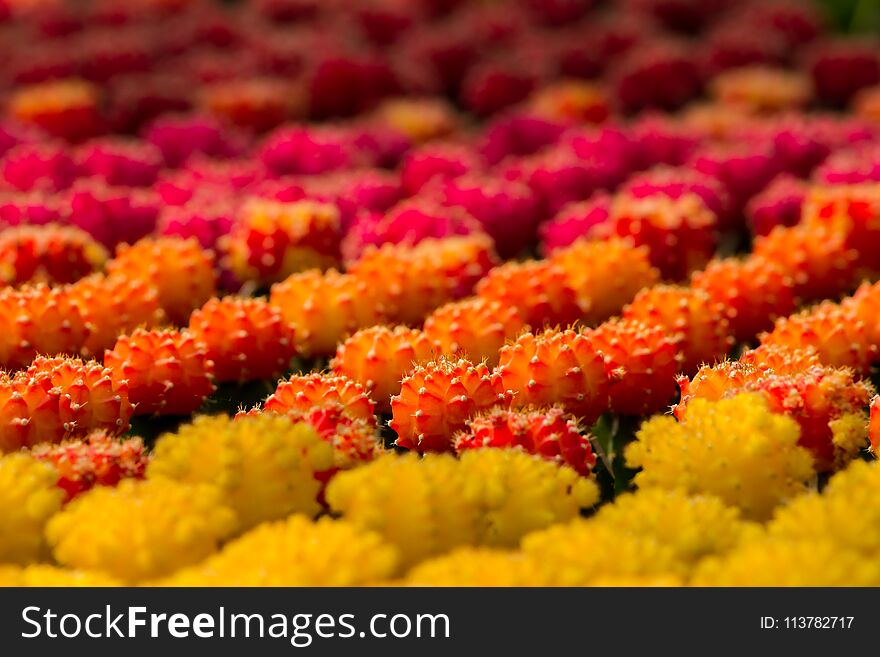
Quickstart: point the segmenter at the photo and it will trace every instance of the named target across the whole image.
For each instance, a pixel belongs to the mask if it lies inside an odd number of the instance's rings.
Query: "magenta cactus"
[[[540,249],[542,254],[547,256],[557,250],[568,246],[580,238],[588,236],[593,228],[606,222],[610,216],[611,198],[608,194],[600,192],[593,195],[589,200],[570,204],[564,207],[555,215],[553,219],[541,225],[540,230]]]
[[[416,194],[427,184],[435,179],[444,180],[451,179],[466,173],[479,170],[480,166],[479,160],[470,148],[461,144],[449,143],[433,143],[410,151],[403,161],[401,168],[401,183],[404,193],[411,196]]]
[[[361,213],[341,242],[343,259],[347,264],[354,262],[368,246],[379,246],[386,243],[415,245],[427,238],[440,238],[461,235],[479,234],[484,232],[479,222],[460,207],[446,207],[434,201],[421,198],[413,198],[399,204],[383,215],[375,213]]]
[[[222,126],[214,117],[198,115],[178,115],[159,117],[149,125],[144,132],[144,139],[160,150],[167,166],[174,168],[182,166],[195,155],[199,154],[212,158],[225,159],[241,155],[245,148],[244,137],[229,127]]]
[[[716,178],[687,167],[658,167],[636,174],[624,183],[621,189],[636,199],[659,194],[675,199],[689,193],[697,195],[716,216],[722,229],[729,227],[734,223],[734,215],[729,194],[723,184]]]
[[[533,191],[524,183],[504,180],[496,176],[481,174],[467,174],[450,180],[443,185],[441,195],[446,205],[464,208],[468,213],[479,221],[485,231],[494,240],[497,253],[503,258],[511,258],[521,253],[535,240],[536,232],[541,216],[540,204]]]
[[[76,165],[63,144],[52,142],[40,142],[42,143],[22,144],[12,147],[0,161],[0,179],[5,187],[22,191],[39,190],[47,192],[55,192],[63,190],[70,186],[76,176]]]
[[[194,237],[205,249],[216,249],[221,238],[229,234],[235,222],[237,203],[232,199],[221,199],[209,198],[205,195],[199,195],[184,205],[177,207],[165,207],[160,214],[157,229],[159,235],[185,238]]]
[[[154,145],[139,141],[107,137],[93,140],[84,144],[77,149],[77,166],[84,176],[96,177],[113,186],[143,187],[153,185],[164,163],[161,151]]]
[[[557,143],[568,126],[559,122],[521,112],[514,112],[493,120],[486,129],[480,147],[480,151],[487,164],[494,165],[509,157],[529,156]]]
[[[802,206],[808,189],[808,184],[802,180],[786,174],[777,177],[761,192],[752,198],[747,205],[745,212],[751,232],[756,236],[769,234],[777,226],[793,226],[800,222]]]
[[[95,179],[80,179],[63,195],[64,203],[69,211],[70,223],[86,231],[96,240],[111,250],[121,243],[133,243],[153,232],[156,226],[161,201],[156,193],[148,189],[110,186],[103,182]]]

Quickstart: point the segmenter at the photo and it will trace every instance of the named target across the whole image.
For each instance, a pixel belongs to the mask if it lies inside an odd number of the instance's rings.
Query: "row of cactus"
[[[81,4],[0,2],[0,50],[10,61],[0,74],[0,367],[0,585],[289,586],[333,585],[604,586],[880,585],[878,522],[880,403],[871,380],[880,362],[880,150],[880,59],[875,42],[830,37],[812,5],[790,2],[629,0],[610,6],[577,0],[518,0],[511,2],[263,0],[226,6],[203,0]],[[33,63],[17,54],[25,38],[38,44]]]

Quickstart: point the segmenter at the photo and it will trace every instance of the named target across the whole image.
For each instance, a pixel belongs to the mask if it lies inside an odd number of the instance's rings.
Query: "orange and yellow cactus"
[[[414,369],[411,374],[403,379],[399,394],[391,397],[392,419],[388,425],[397,433],[397,446],[422,452],[439,452],[452,450],[455,434],[465,428],[467,420],[482,411],[506,403],[509,397],[504,393],[500,376],[490,371],[486,364],[476,364],[464,359],[455,360],[442,358]]]
[[[219,382],[233,381],[272,380],[282,375],[289,369],[291,360],[296,354],[295,330],[292,324],[285,322],[279,309],[260,299],[227,297],[211,299],[190,316],[189,331],[195,339],[205,345],[208,359],[214,362],[215,379]]]
[[[646,324],[660,327],[671,337],[682,356],[681,368],[684,373],[694,373],[703,363],[712,363],[725,357],[733,343],[729,324],[719,304],[703,291],[698,289],[661,285],[641,291],[630,304],[624,308],[623,315],[625,319],[639,320]]]
[[[713,261],[703,270],[692,275],[692,286],[703,291],[720,306],[729,324],[734,337],[740,342],[753,340],[760,332],[770,329],[776,318],[786,316],[795,310],[794,283],[777,265],[760,258],[750,257],[742,260],[734,259],[725,259]]]
[[[514,307],[480,297],[474,297],[442,306],[426,318],[424,325],[424,331],[427,337],[438,344],[444,354],[466,358],[475,362],[484,360],[491,368],[497,365],[499,352],[506,342],[517,337],[525,328],[525,323],[519,311]]]
[[[627,415],[646,415],[661,411],[668,406],[675,393],[675,376],[679,369],[679,353],[674,339],[670,338],[663,328],[636,320],[617,319],[606,322],[587,333],[593,346],[603,356],[611,383],[609,394],[611,412]]]
[[[58,473],[58,487],[65,493],[65,501],[69,501],[86,492],[95,486],[116,486],[121,480],[129,478],[139,479],[144,478],[149,457],[142,441],[139,437],[121,439],[109,434],[105,431],[100,430],[91,433],[82,439],[66,441],[56,445],[40,444],[30,451],[33,456],[52,465]]]
[[[83,230],[75,227],[49,224],[40,226],[22,226],[5,229],[0,236],[0,281],[8,285],[20,285],[26,283],[38,283],[57,284],[72,283],[102,268],[108,257],[106,249]]]
[[[574,288],[585,311],[584,322],[590,325],[595,325],[619,313],[625,304],[630,302],[640,290],[655,285],[660,279],[659,271],[651,265],[648,247],[636,247],[621,239],[611,239],[604,241],[591,241],[581,238],[566,248],[555,251],[551,258],[551,262],[563,269],[570,285]]]
[[[511,394],[513,407],[559,405],[586,425],[591,425],[608,407],[611,378],[606,370],[604,359],[587,335],[571,330],[560,331],[551,329],[541,333],[524,333],[513,343],[501,349],[498,370],[505,393]]]
[[[215,389],[213,382],[213,362],[208,358],[206,345],[198,341],[187,331],[138,329],[129,335],[120,336],[112,350],[105,351],[104,363],[111,370],[110,377],[117,385],[127,381],[129,389],[129,396],[137,415],[187,415],[198,409],[202,403]]]
[[[324,270],[339,266],[340,260],[339,246],[341,225],[339,211],[335,205],[307,200],[286,203],[269,199],[249,198],[239,211],[239,219],[225,243],[225,250],[229,268],[242,280],[267,285],[281,281],[293,274],[312,269]]]
[[[456,435],[454,442],[456,451],[486,448],[518,448],[557,463],[568,465],[583,476],[589,476],[596,462],[589,436],[581,433],[577,421],[558,407],[543,410],[510,411],[497,408],[467,421],[467,429]]]
[[[868,420],[866,409],[875,390],[870,383],[856,379],[850,369],[816,366],[783,374],[741,362],[726,362],[713,367],[704,368],[691,380],[681,376],[679,383],[682,393],[682,400],[675,408],[675,416],[686,422],[691,403],[697,399],[716,401],[747,393],[756,393],[763,397],[771,411],[791,416],[800,426],[799,444],[810,451],[814,459],[814,467],[820,471],[837,469],[856,456],[868,443]]]
[[[778,226],[765,236],[758,237],[754,242],[753,256],[775,264],[794,282],[794,294],[803,302],[835,297],[851,289],[856,282],[858,252],[849,245],[846,234],[829,224],[813,225],[802,224],[790,228]]]
[[[375,425],[375,405],[364,386],[344,376],[336,376],[313,373],[304,375],[294,375],[279,383],[274,393],[267,398],[263,405],[263,411],[285,415],[292,412],[305,413],[317,408],[341,406],[347,416],[368,421],[371,425]]]
[[[192,311],[216,294],[216,278],[213,254],[203,249],[195,238],[184,239],[164,237],[155,239],[147,238],[133,245],[120,245],[116,257],[107,263],[107,275],[142,281],[156,288],[160,305],[171,321],[178,325],[185,325]]]
[[[877,344],[873,342],[865,325],[854,312],[831,302],[823,302],[817,306],[791,316],[778,319],[772,331],[762,335],[760,340],[762,345],[776,345],[792,350],[812,349],[821,363],[833,367],[849,367],[865,376],[877,355]]]
[[[312,270],[296,274],[271,287],[270,304],[278,308],[284,320],[293,325],[296,336],[296,345],[299,351],[310,356],[328,356],[334,353],[338,344],[348,335],[364,327],[379,324],[384,312],[371,296],[372,289],[368,284],[349,274],[342,274],[333,269],[323,273],[318,270]]]
[[[154,328],[167,322],[167,316],[159,304],[158,291],[152,283],[118,276],[108,277],[100,273],[78,280],[65,291],[85,323],[87,330],[82,347],[83,355],[91,357],[101,356],[106,349],[111,349],[120,335],[138,328]]]
[[[516,308],[530,327],[537,330],[547,326],[560,326],[567,327],[583,319],[588,309],[585,303],[580,300],[564,269],[550,261],[531,261],[527,262],[509,262],[492,269],[485,278],[478,283],[476,289],[477,295],[489,301],[495,301],[506,307]]]
[[[425,332],[403,326],[389,328],[381,325],[360,330],[341,343],[337,349],[335,357],[330,361],[330,369],[334,374],[343,376],[362,385],[371,399],[375,400],[378,412],[389,413],[391,409],[391,396],[399,392],[402,379],[419,365],[431,360],[438,352],[437,346]]]

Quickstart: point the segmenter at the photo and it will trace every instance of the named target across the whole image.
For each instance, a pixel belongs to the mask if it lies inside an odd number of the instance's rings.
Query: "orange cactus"
[[[706,269],[693,275],[692,287],[703,290],[721,307],[735,338],[739,341],[751,341],[761,332],[769,329],[776,318],[788,315],[795,310],[794,287],[793,281],[776,265],[760,258],[750,257],[742,260],[734,259],[716,260],[708,265]]]
[[[391,408],[390,398],[400,390],[401,380],[418,365],[431,360],[437,353],[437,346],[424,332],[401,325],[390,329],[384,326],[375,326],[358,331],[338,346],[335,357],[330,361],[330,369],[334,374],[343,376],[362,385],[369,396],[376,401],[378,411],[389,414]]]
[[[834,367],[850,367],[864,375],[868,373],[872,361],[876,359],[877,345],[873,343],[869,332],[856,313],[831,302],[824,302],[815,307],[794,315],[778,319],[773,330],[761,336],[761,345],[779,345],[793,350],[809,348],[814,349],[821,363]]]
[[[858,289],[854,295],[844,300],[841,305],[845,311],[853,313],[864,324],[870,344],[880,347],[880,283],[864,283]]]
[[[316,473],[316,479],[326,482],[339,470],[351,468],[365,462],[371,461],[386,452],[374,421],[351,415],[343,404],[329,402],[321,406],[315,406],[307,410],[291,409],[286,412],[286,416],[293,422],[303,422],[312,426],[321,438],[332,446],[334,451],[334,467],[327,471]],[[247,411],[240,411],[235,418],[251,416],[270,411],[258,407]]]
[[[104,364],[111,369],[111,377],[116,384],[126,381],[129,387],[129,397],[136,406],[136,414],[188,415],[198,409],[206,397],[213,393],[213,363],[207,356],[206,345],[196,340],[188,331],[139,329],[128,335],[123,335],[117,341],[113,349],[105,352]]]
[[[589,476],[596,462],[589,436],[581,434],[576,420],[559,408],[551,408],[546,410],[514,411],[496,409],[469,420],[467,429],[455,437],[455,449],[460,452],[468,449],[491,448],[520,448],[531,454],[536,454],[548,460],[571,467],[583,476]]]
[[[777,264],[785,275],[793,280],[795,295],[803,301],[808,301],[834,297],[852,288],[856,280],[856,275],[858,252],[848,245],[846,234],[829,224],[813,225],[802,224],[790,228],[778,226],[767,235],[755,239],[753,256]]]
[[[107,263],[107,271],[110,276],[118,276],[151,284],[157,289],[159,303],[171,321],[178,325],[185,325],[191,312],[216,294],[216,278],[212,253],[203,249],[195,238],[183,239],[167,237],[155,239],[147,238],[133,245],[120,245],[116,257]]]
[[[420,324],[426,315],[443,304],[471,294],[475,284],[498,262],[490,240],[485,234],[437,239],[426,239],[414,246],[385,244],[378,248],[369,247],[349,269],[349,273],[367,288],[372,303],[381,309],[384,318],[388,321],[411,325]]]
[[[204,343],[207,349],[207,357],[214,362],[216,380],[222,382],[227,381],[272,380],[289,370],[290,362],[296,352],[293,326],[283,320],[279,310],[262,299],[227,297],[222,299],[213,298],[200,308],[192,313],[189,324],[189,331],[197,341]]]
[[[56,445],[40,444],[31,451],[32,456],[53,465],[58,472],[58,487],[65,492],[65,501],[69,501],[96,486],[114,486],[125,478],[143,479],[149,458],[141,439],[137,437],[121,440],[101,430],[90,434],[81,440],[67,441]]]
[[[91,330],[80,307],[75,301],[69,287],[51,288],[41,284],[20,289],[6,288],[0,290],[0,319],[4,327],[3,335],[0,339],[0,365],[12,368],[26,366],[38,353],[59,354],[80,354]]]
[[[610,102],[607,90],[594,83],[578,80],[566,80],[542,87],[528,101],[528,107],[538,115],[553,120],[582,123],[600,123],[606,119],[610,112]]]
[[[636,247],[622,239],[610,239],[606,241],[592,241],[581,239],[570,246],[552,253],[551,262],[563,269],[569,283],[576,291],[581,304],[586,310],[584,321],[591,325],[597,324],[619,313],[625,304],[631,301],[640,290],[655,285],[660,279],[659,271],[651,265],[648,247]]]
[[[5,375],[0,380],[0,452],[12,451],[40,443],[57,443],[64,439],[80,437],[94,430],[103,430],[113,435],[126,433],[133,408],[130,402],[126,383],[113,381],[110,370],[95,362],[84,362],[75,358],[53,358],[37,357],[28,369],[11,376]]]
[[[668,406],[675,393],[675,376],[679,369],[679,360],[676,345],[663,328],[636,320],[612,320],[587,333],[593,346],[601,353],[612,381],[609,394],[611,412],[627,415],[645,415],[658,412]]]
[[[475,297],[442,306],[429,315],[424,324],[424,331],[428,338],[436,342],[445,354],[467,358],[475,362],[484,360],[491,368],[498,363],[498,353],[507,341],[516,337],[525,327],[525,323],[516,307],[505,306],[499,302],[479,297]]]
[[[508,398],[504,393],[499,376],[491,372],[485,364],[475,364],[464,359],[456,360],[439,359],[418,367],[402,381],[400,393],[391,399],[392,419],[389,425],[398,435],[397,446],[422,452],[439,452],[452,450],[454,435],[465,428],[467,420],[482,411],[506,402]]]
[[[270,294],[270,303],[279,309],[284,320],[294,326],[296,333],[296,341],[298,350],[310,356],[329,356],[335,352],[337,344],[350,334],[361,328],[380,323],[384,311],[371,295],[373,291],[367,284],[353,276],[332,270],[322,273],[318,270],[310,270],[290,277],[272,286]]]
[[[624,318],[639,320],[651,325],[659,326],[670,335],[682,355],[681,370],[686,373],[691,373],[704,363],[711,363],[724,357],[733,344],[729,324],[718,305],[703,290],[673,286],[660,285],[640,292],[623,311]]]
[[[341,236],[340,213],[335,205],[305,200],[288,203],[263,198],[251,198],[241,208],[239,220],[225,244],[229,267],[243,280],[252,281],[265,285],[281,281],[292,274],[312,269],[327,269],[338,266],[340,261],[339,245]]]
[[[478,296],[518,310],[529,325],[536,329],[546,326],[568,326],[582,319],[588,310],[579,300],[576,292],[568,280],[565,270],[549,261],[530,261],[528,262],[510,262],[492,269],[485,278],[478,283],[476,289]]]
[[[612,205],[609,220],[595,228],[596,235],[605,239],[618,237],[628,239],[635,245],[648,247],[651,262],[666,280],[683,281],[691,272],[703,268],[710,260],[715,252],[717,237],[717,218],[695,194],[686,194],[676,199],[663,195],[654,195],[638,199],[627,196],[618,197]]]
[[[375,405],[362,385],[343,376],[333,376],[313,373],[305,375],[295,375],[279,383],[275,391],[263,404],[263,411],[286,415],[292,412],[305,413],[314,409],[329,406],[341,406],[347,416],[367,421],[375,426]]]
[[[812,452],[818,470],[825,471],[838,468],[856,455],[861,447],[867,443],[867,430],[868,420],[865,411],[874,392],[870,383],[855,379],[852,372],[846,369],[817,366],[788,374],[778,374],[770,370],[762,370],[748,364],[725,362],[713,368],[704,368],[693,380],[681,379],[682,401],[675,409],[676,417],[686,420],[687,403],[693,398],[718,399],[732,396],[742,392],[757,392],[766,397],[772,411],[789,415],[799,423],[801,432],[799,444]]]
[[[67,289],[68,295],[81,314],[88,328],[83,347],[83,354],[92,357],[103,354],[104,350],[112,347],[120,335],[139,327],[154,328],[164,323],[168,317],[159,305],[158,291],[151,283],[122,277],[108,277],[102,274],[96,274],[80,280]]]
[[[684,419],[686,407],[689,401],[694,398],[699,398],[711,401],[717,401],[728,397],[756,382],[768,374],[768,370],[759,366],[739,361],[726,360],[714,365],[703,365],[692,378],[682,375],[675,379],[681,391],[681,398],[679,403],[673,407],[674,414],[680,420]]]
[[[513,395],[513,407],[558,405],[577,417],[586,425],[590,425],[608,408],[610,381],[603,358],[587,336],[572,330],[548,330],[539,334],[526,333],[501,350],[498,369],[505,390]]]
[[[760,369],[768,369],[777,374],[792,374],[821,364],[815,349],[808,347],[800,349],[793,349],[787,346],[778,344],[762,344],[754,349],[750,349],[744,352],[739,359],[741,363],[752,365]]]
[[[386,124],[406,135],[412,142],[417,144],[445,136],[453,132],[457,128],[458,120],[453,106],[444,100],[431,98],[418,98],[396,97],[383,102],[375,111],[376,119],[381,123]]]
[[[876,457],[878,448],[880,448],[880,396],[875,396],[871,402],[870,410],[869,435],[871,450]]]
[[[36,125],[52,135],[72,140],[77,140],[95,135],[100,125],[99,105],[100,95],[98,88],[92,84],[83,80],[73,79],[63,79],[39,83],[24,87],[16,91],[10,99],[8,110],[11,115],[23,122]]]
[[[731,105],[756,113],[773,113],[789,110],[796,110],[805,106],[812,99],[812,87],[809,77],[803,73],[765,66],[750,66],[736,68],[725,71],[713,79],[711,86],[712,96],[725,105]]]
[[[880,207],[880,183],[864,183],[855,185],[816,186],[811,188],[804,202],[802,223],[807,226],[829,226],[847,236],[847,244],[859,254],[859,265],[876,274],[880,269]]]
[[[107,251],[86,232],[76,227],[49,224],[40,226],[22,226],[5,229],[0,236],[0,281],[12,285],[37,282],[58,284],[71,283],[101,268],[108,258]]]

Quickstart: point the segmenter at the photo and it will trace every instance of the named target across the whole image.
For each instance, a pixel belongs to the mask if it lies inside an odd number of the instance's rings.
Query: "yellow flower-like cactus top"
[[[653,417],[638,431],[637,440],[626,448],[626,459],[629,466],[643,468],[634,479],[639,488],[679,489],[692,494],[713,494],[727,504],[738,507],[746,518],[760,520],[768,518],[777,505],[805,491],[804,483],[814,474],[810,453],[797,445],[800,433],[797,423],[788,417],[771,413],[763,396],[744,394],[732,398],[712,402],[701,399],[691,401],[685,421],[680,423],[670,416]]]
[[[225,546],[219,553],[197,566],[183,570],[160,583],[171,586],[351,586],[377,583],[392,577],[397,564],[397,552],[375,533],[362,531],[350,523],[323,518],[315,523],[303,516],[296,515],[282,521],[263,524]]]
[[[0,458],[0,545],[0,563],[12,563],[25,564],[39,559],[46,551],[43,533],[45,524],[61,507],[63,493],[56,485],[58,474],[52,466],[37,460],[24,453],[14,453]]]
[[[216,550],[221,540],[228,536],[236,526],[235,513],[224,504],[220,491],[216,487],[201,485],[188,485],[162,478],[148,481],[124,480],[116,488],[98,487],[73,501],[50,521],[46,529],[47,538],[57,563],[78,569],[99,571],[128,582],[136,582],[165,575],[185,566],[198,562]]]
[[[597,485],[566,466],[559,466],[518,450],[491,449],[470,451],[459,460],[449,455],[431,455],[421,458],[414,455],[383,457],[363,467],[337,475],[327,488],[327,499],[332,509],[359,526],[376,531],[400,549],[404,565],[411,565],[427,557],[443,553],[459,546],[474,545],[513,547],[528,532],[577,517],[581,508],[592,506],[598,499]]]
[[[332,446],[320,438],[312,426],[304,423],[295,423],[284,417],[271,414],[259,414],[234,420],[225,416],[203,416],[184,426],[175,434],[167,434],[158,441],[148,471],[148,477],[170,479],[189,484],[211,484],[219,489],[226,504],[235,510],[242,530],[247,529],[265,521],[283,518],[295,512],[316,516],[321,508],[318,501],[321,485],[314,474],[332,469],[334,462]]]
[[[101,573],[86,571],[72,570],[44,564],[37,564],[24,567],[10,566],[0,566],[0,587],[111,587],[121,585],[116,579]]]
[[[856,461],[832,478],[822,494],[811,494],[802,496],[778,511],[768,528],[771,535],[788,540],[795,540],[811,543],[815,541],[828,541],[841,548],[858,552],[875,561],[880,545],[880,507],[877,502],[880,492],[880,464]]]

